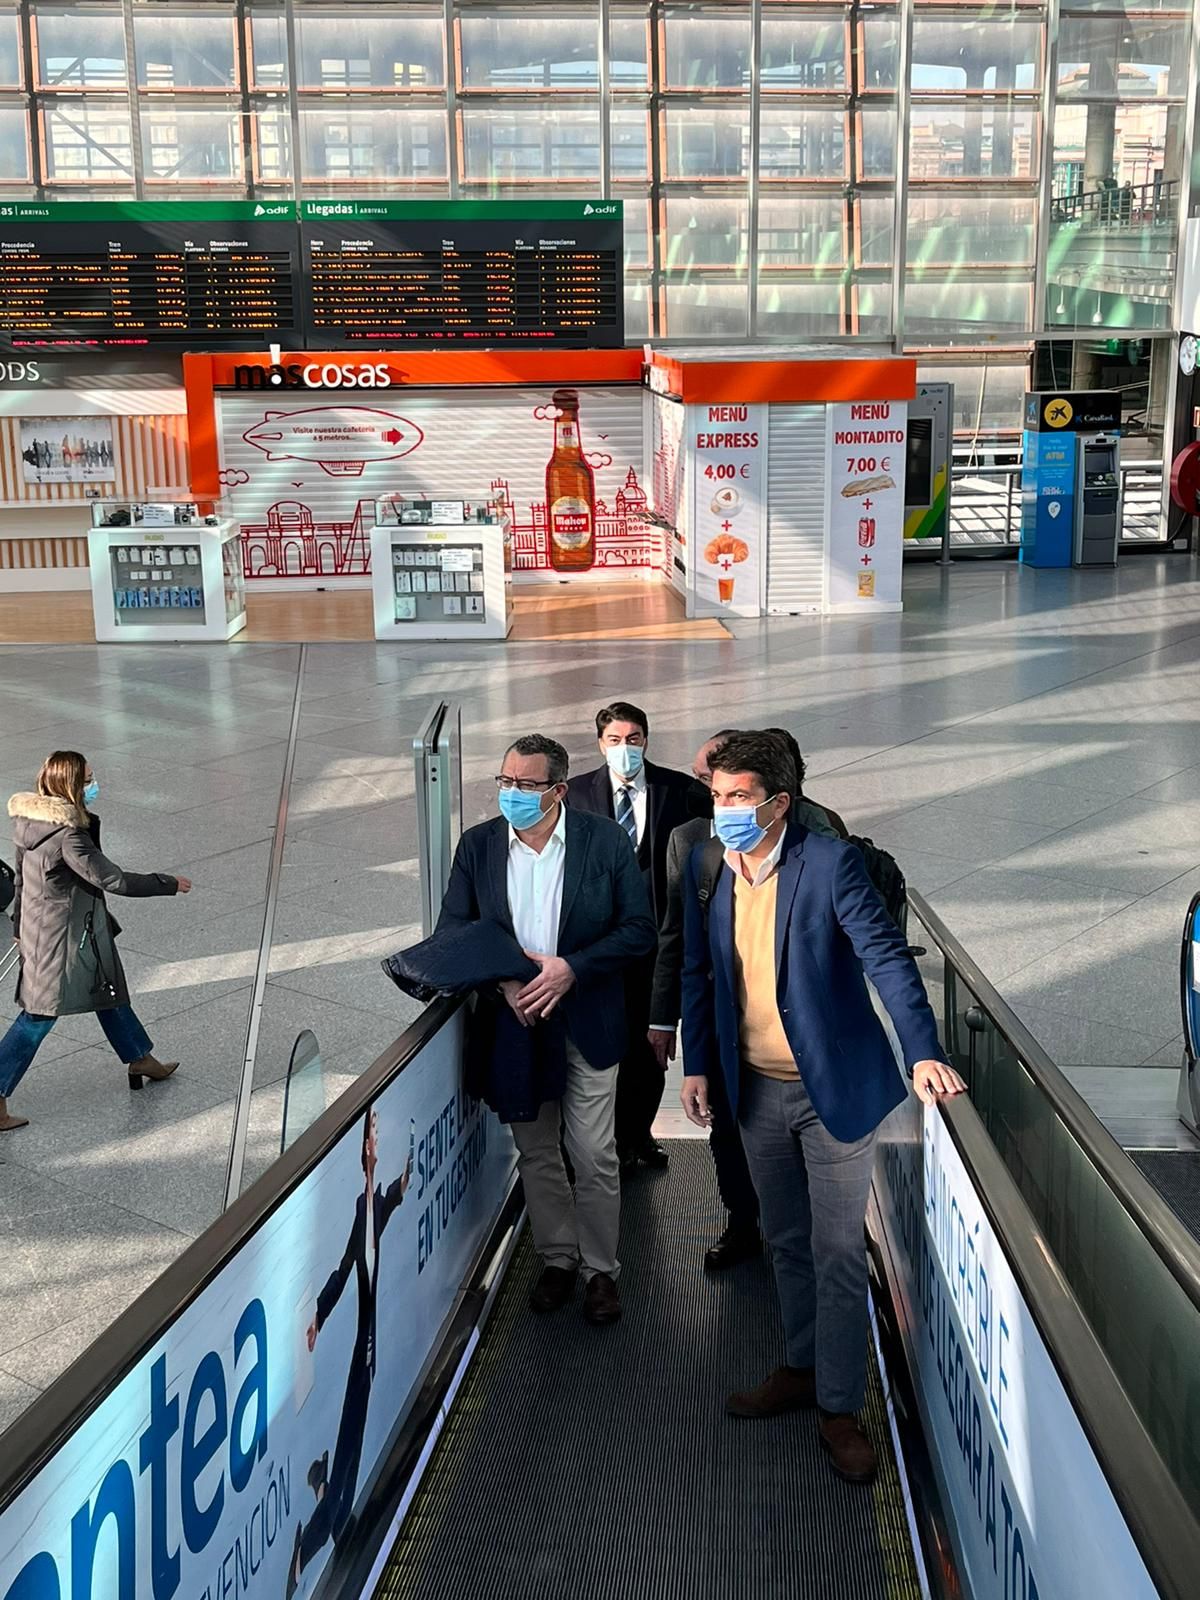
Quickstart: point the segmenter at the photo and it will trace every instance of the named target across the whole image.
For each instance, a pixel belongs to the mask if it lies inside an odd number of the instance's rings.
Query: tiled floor
[[[1200,583],[1188,558],[1140,558],[1111,573],[1039,573],[996,564],[910,571],[904,615],[862,621],[802,619],[736,624],[728,639],[443,648],[338,643],[309,647],[258,1062],[249,1176],[278,1148],[281,1077],[297,1030],[312,1026],[322,1046],[332,1094],[391,1041],[414,1013],[379,974],[378,958],[413,935],[419,914],[410,740],[433,697],[459,697],[464,707],[466,820],[488,814],[498,756],[511,735],[534,728],[555,732],[587,763],[593,708],[619,693],[649,708],[655,757],[684,765],[701,738],[721,724],[787,722],[809,757],[809,791],[886,846],[1099,1110],[1139,1143],[1169,1137],[1178,1039],[1176,964],[1183,911],[1200,878]],[[235,644],[229,647],[20,646],[0,649],[0,791],[25,789],[51,746],[84,748],[100,777],[106,850],[130,867],[186,871],[197,887],[189,899],[125,903],[123,950],[137,1005],[161,1049],[184,1060],[176,1079],[131,1096],[91,1017],[63,1021],[15,1098],[33,1124],[0,1145],[0,1245],[6,1270],[0,1345],[0,1426],[4,1426],[219,1209],[300,655],[297,645]]]

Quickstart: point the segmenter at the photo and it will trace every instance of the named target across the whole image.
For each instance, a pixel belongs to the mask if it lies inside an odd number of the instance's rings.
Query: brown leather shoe
[[[615,1322],[621,1317],[622,1309],[617,1285],[611,1276],[598,1272],[589,1279],[585,1291],[583,1313],[585,1319],[594,1325],[603,1325]]]
[[[812,1408],[816,1403],[815,1375],[813,1369],[794,1369],[786,1366],[775,1370],[766,1380],[752,1390],[730,1395],[727,1399],[725,1408],[728,1415],[741,1418],[762,1419],[773,1417],[794,1410]]]
[[[530,1305],[534,1311],[544,1314],[558,1310],[573,1299],[576,1285],[576,1271],[547,1265],[543,1270],[530,1293]]]
[[[157,1082],[164,1081],[174,1074],[179,1065],[179,1061],[164,1063],[158,1062],[153,1055],[148,1055],[129,1065],[128,1070],[129,1083],[131,1090],[140,1090],[146,1080]]]
[[[875,1478],[878,1464],[876,1451],[870,1439],[861,1427],[856,1417],[850,1414],[831,1414],[821,1411],[819,1418],[819,1429],[821,1444],[829,1456],[832,1469],[838,1475],[849,1482],[867,1484]]]

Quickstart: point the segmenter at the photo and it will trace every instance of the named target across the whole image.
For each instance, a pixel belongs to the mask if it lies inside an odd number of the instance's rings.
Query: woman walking
[[[128,988],[115,943],[120,928],[106,907],[105,892],[141,897],[190,892],[191,881],[174,875],[127,873],[101,854],[99,820],[86,809],[98,798],[99,788],[88,761],[76,751],[58,751],[48,757],[38,776],[36,792],[15,795],[8,803],[16,849],[16,895],[12,911],[13,928],[21,950],[17,998],[21,1012],[0,1042],[0,1133],[27,1125],[28,1118],[10,1115],[7,1102],[58,1017],[95,1012],[113,1050],[127,1066],[130,1088],[139,1090],[146,1079],[161,1081],[177,1070],[178,1062],[159,1063],[152,1054],[153,1045],[129,1004]]]

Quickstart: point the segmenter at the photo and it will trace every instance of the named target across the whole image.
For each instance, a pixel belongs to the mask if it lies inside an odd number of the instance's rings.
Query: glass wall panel
[[[160,6],[138,8],[134,14],[134,35],[139,85],[149,89],[180,90],[227,90],[237,86],[238,68],[232,7],[208,7],[202,10],[172,4],[169,8]]]
[[[242,178],[243,160],[241,117],[237,107],[193,109],[147,102],[141,105],[140,118],[144,168],[147,181],[184,183],[227,182]]]
[[[31,180],[31,169],[27,115],[23,107],[0,106],[0,185],[23,184]]]
[[[663,265],[672,270],[723,267],[745,268],[747,256],[748,204],[746,199],[733,196],[688,197],[669,195],[664,202]]]
[[[858,263],[866,266],[890,267],[894,260],[894,225],[895,203],[894,194],[881,195],[866,192],[857,199],[858,225]]]
[[[610,83],[613,90],[649,88],[649,23],[644,11],[632,15],[614,10],[610,17]]]
[[[624,259],[626,271],[648,269],[651,263],[650,240],[650,205],[648,201],[631,198],[624,201]]]
[[[749,150],[749,104],[744,106],[692,108],[668,105],[664,111],[664,171],[668,178],[744,178],[748,172]]]
[[[860,283],[854,289],[851,302],[851,320],[850,331],[860,336],[876,338],[888,338],[892,331],[891,287],[885,283]]]
[[[290,115],[286,108],[275,104],[268,104],[255,109],[252,115],[252,130],[256,181],[267,183],[275,183],[290,180],[293,174]]]
[[[1035,195],[1017,196],[913,190],[907,198],[907,261],[910,271],[921,268],[960,266],[1033,266],[1037,204]]]
[[[898,86],[900,37],[900,23],[898,14],[884,12],[874,15],[868,14],[859,22],[855,64],[856,80],[861,93],[895,92]]]
[[[763,104],[760,114],[760,176],[765,179],[804,179],[842,181],[847,176],[846,113],[840,109],[827,109],[803,103],[785,105],[773,102]]]
[[[9,88],[21,87],[23,81],[22,56],[18,20],[16,13],[9,11],[0,11],[0,87]]]
[[[555,107],[546,109],[523,102],[501,107],[466,106],[461,113],[464,141],[464,175],[468,181],[482,183],[548,182],[578,179],[598,181],[600,170],[600,126],[598,109]]]
[[[651,338],[652,285],[647,281],[627,278],[624,285],[625,328],[627,343],[641,343]]]
[[[944,281],[909,282],[905,288],[905,328],[907,338],[928,341],[940,338],[975,337],[984,331],[1018,335],[1029,329],[1032,312],[1032,284],[1017,281],[948,279]]]
[[[858,142],[855,157],[856,176],[860,179],[893,179],[896,175],[897,116],[895,109],[878,106],[870,106],[857,113]]]
[[[748,89],[750,77],[751,27],[748,9],[744,15],[705,15],[689,10],[667,10],[663,21],[666,73],[664,87],[679,89]]]
[[[1064,16],[1061,22],[1057,87],[1058,98],[1091,97],[1127,100],[1182,98],[1186,93],[1186,68],[1189,28],[1183,19],[1151,19],[1123,15],[1111,17]]]
[[[720,282],[667,283],[664,290],[666,333],[673,339],[740,339],[748,336],[748,290],[745,282]]]
[[[911,108],[910,177],[914,180],[977,178],[1030,180],[1036,178],[1039,161],[1038,145],[1040,118],[1031,107],[986,102],[949,107],[915,102]]]
[[[650,118],[648,108],[642,104],[614,106],[610,112],[611,176],[617,182],[648,180],[650,171],[649,158]]]
[[[442,13],[434,9],[418,11],[379,5],[324,13],[296,9],[297,70],[296,80],[301,88],[354,90],[439,87],[445,82]]]
[[[845,93],[847,79],[848,29],[844,13],[810,16],[802,12],[772,10],[763,14],[760,79],[764,91],[779,90]]]
[[[36,67],[39,86],[45,88],[122,88],[127,82],[123,21],[118,8],[60,7],[37,5],[32,9],[36,38]]]
[[[46,106],[42,118],[44,175],[47,182],[80,184],[90,182],[133,183],[133,170],[130,110],[127,101],[105,102],[93,100]]]
[[[789,268],[837,268],[844,264],[847,254],[846,205],[842,195],[820,193],[792,196],[766,195],[760,200],[758,222],[758,263],[761,270]]]
[[[315,107],[305,105],[300,108],[301,176],[309,188],[323,183],[361,182],[391,179],[412,182],[447,179],[447,151],[445,113],[435,107],[423,108],[382,103],[370,106]]]
[[[263,89],[285,87],[290,80],[285,20],[279,6],[264,6],[253,8],[248,15],[250,74],[252,84]]]
[[[769,283],[760,282],[757,297],[757,330],[764,338],[797,339],[815,336],[828,337],[842,333],[842,288],[837,277],[821,282],[780,281],[773,278]]]
[[[912,93],[957,94],[987,92],[1035,92],[1040,86],[1043,30],[1042,18],[989,12],[972,15],[918,12],[914,15],[911,66]]]
[[[466,14],[460,19],[461,57],[461,84],[463,88],[516,89],[595,89],[598,84],[599,20],[594,10],[586,7],[579,11],[552,13],[537,11]]]
[[[918,382],[950,382],[954,387],[954,427],[957,434],[969,436],[1019,431],[1022,426],[1025,393],[1031,386],[1028,360],[992,360],[981,358],[969,364],[918,364]]]

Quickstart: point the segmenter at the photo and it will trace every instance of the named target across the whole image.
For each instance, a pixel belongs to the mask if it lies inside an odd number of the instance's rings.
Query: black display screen
[[[621,202],[400,202],[396,201],[301,202],[301,224],[306,285],[304,318],[310,347],[331,349],[351,346],[464,348],[519,345],[576,348],[620,347],[623,343],[623,235]]]
[[[299,340],[299,238],[295,205],[289,202],[6,203],[0,206],[0,342],[13,349],[162,347],[240,349],[274,341],[292,345]]]

